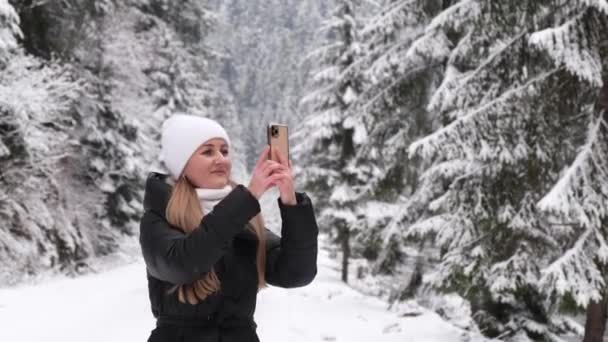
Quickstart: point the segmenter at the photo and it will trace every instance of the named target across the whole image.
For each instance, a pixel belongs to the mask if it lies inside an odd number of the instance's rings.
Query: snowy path
[[[145,341],[154,325],[154,321],[150,312],[145,279],[145,267],[140,259],[133,263],[106,271],[77,278],[58,278],[36,285],[0,289],[0,341],[64,341],[106,342],[111,341]],[[386,304],[375,298],[363,295],[340,282],[337,263],[329,258],[325,249],[320,249],[318,262],[319,272],[314,282],[306,287],[289,290],[278,288],[267,289],[259,293],[256,315],[260,339],[264,342],[311,342],[315,341],[375,342],[404,341],[427,342],[447,342],[458,341],[459,331],[443,321],[435,314],[429,313],[410,318],[401,318],[385,310]]]

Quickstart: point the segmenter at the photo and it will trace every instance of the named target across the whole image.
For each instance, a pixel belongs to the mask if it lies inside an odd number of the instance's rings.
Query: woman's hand
[[[273,175],[279,177],[273,182],[279,189],[280,193],[280,197],[283,204],[290,205],[296,205],[297,201],[295,193],[292,173],[291,164],[283,154],[278,150],[272,149],[272,154],[278,158],[280,167],[278,167]]]
[[[278,170],[282,169],[284,165],[268,159],[269,146],[267,145],[262,152],[259,157],[255,167],[252,173],[252,177],[248,186],[249,191],[259,200],[265,191],[272,186],[278,181],[285,177],[282,173],[274,173]]]

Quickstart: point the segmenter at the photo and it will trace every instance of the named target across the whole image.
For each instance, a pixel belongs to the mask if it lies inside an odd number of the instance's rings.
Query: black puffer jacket
[[[141,219],[140,230],[140,242],[146,266],[150,300],[153,314],[158,322],[148,341],[161,341],[248,342],[259,341],[253,317],[256,305],[257,287],[256,252],[257,239],[248,222],[261,210],[258,200],[241,183],[236,187],[207,214],[199,227],[188,235],[169,225],[165,218],[165,211],[172,187],[166,182],[167,175],[151,172],[147,178],[144,202],[145,211]],[[318,228],[310,198],[304,193],[296,192],[297,204],[292,206],[285,205],[277,198],[282,220],[281,238],[266,228],[266,281],[271,285],[288,288],[307,285],[314,279],[316,272]],[[202,277],[214,266],[222,288],[196,305],[185,304],[178,301],[176,291],[171,294],[166,293],[176,284],[190,283]]]

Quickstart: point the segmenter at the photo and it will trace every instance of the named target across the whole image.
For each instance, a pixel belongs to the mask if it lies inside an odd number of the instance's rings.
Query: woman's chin
[[[225,175],[220,175],[214,174],[216,175],[212,175],[213,183],[214,187],[218,188],[222,188],[229,184],[229,178]]]

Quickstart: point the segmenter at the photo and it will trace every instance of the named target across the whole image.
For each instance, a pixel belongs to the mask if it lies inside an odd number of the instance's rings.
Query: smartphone
[[[288,125],[284,124],[276,123],[269,123],[267,127],[267,138],[268,144],[275,150],[280,151],[282,155],[286,157],[289,162],[289,153],[288,130]],[[269,153],[269,159],[279,162],[278,157],[273,154],[271,149]]]

